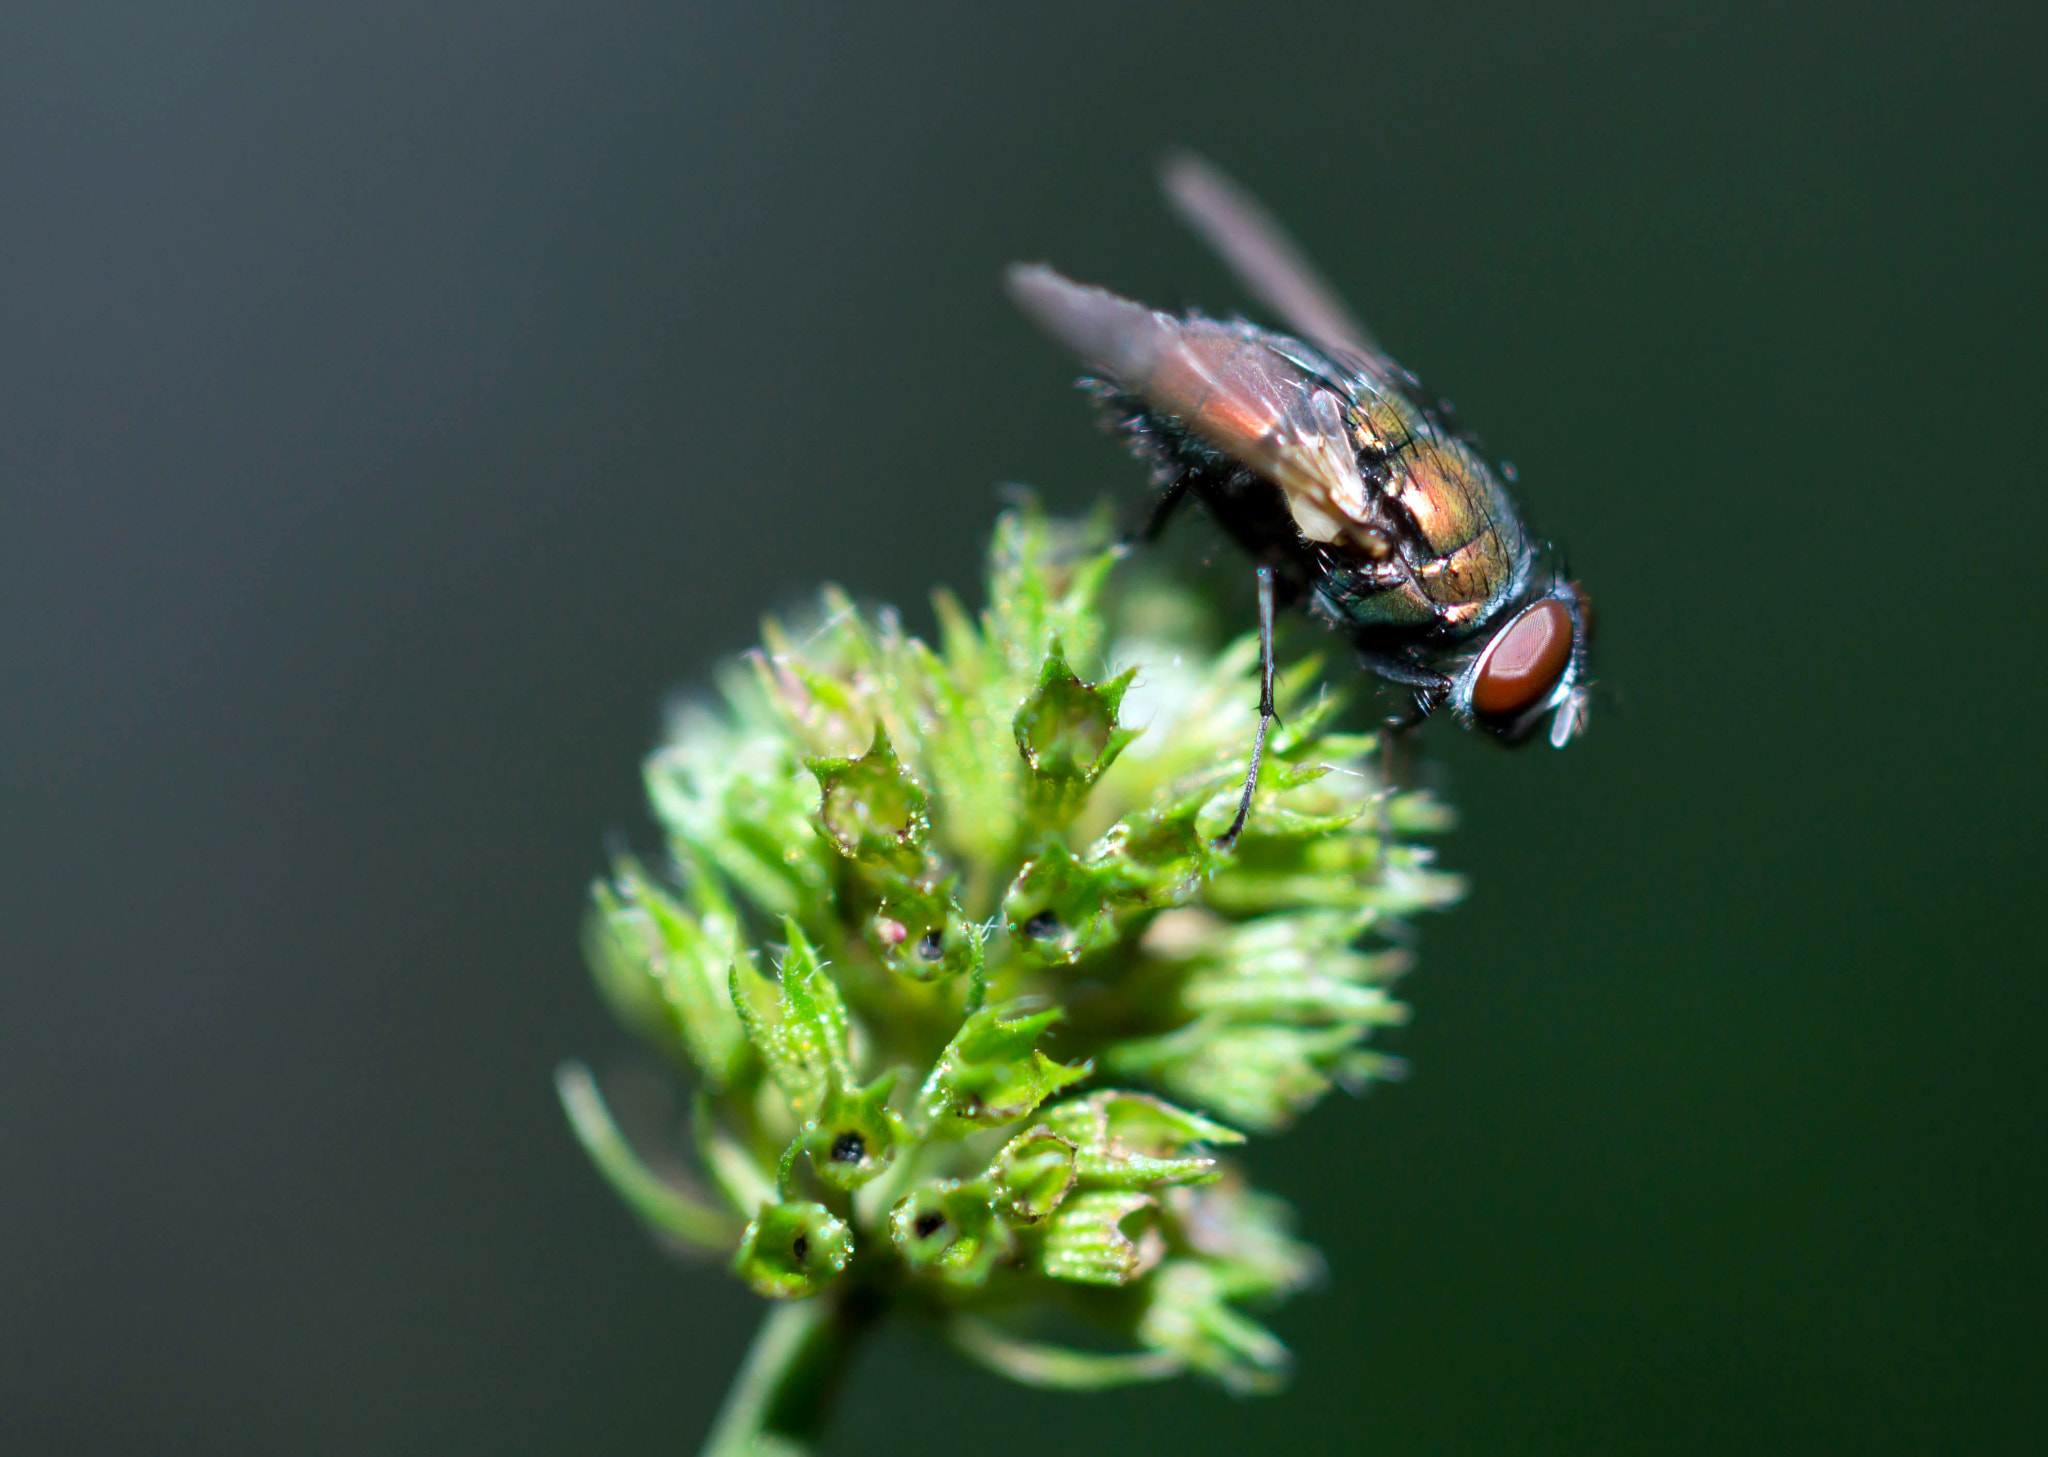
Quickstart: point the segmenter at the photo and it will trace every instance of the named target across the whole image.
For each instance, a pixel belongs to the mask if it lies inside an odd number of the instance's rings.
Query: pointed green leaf
[[[732,1208],[744,1212],[753,1211],[777,1197],[774,1181],[761,1165],[717,1119],[712,1098],[701,1088],[693,1098],[692,1119],[694,1145],[702,1164]]]
[[[827,973],[814,948],[795,921],[786,917],[783,924],[788,946],[780,970],[784,1030],[800,1045],[805,1062],[828,1071],[847,1072],[849,1018],[835,983]]]
[[[1192,978],[1181,994],[1183,1003],[1190,1011],[1222,1013],[1234,1021],[1343,1022],[1361,1025],[1401,1025],[1407,1020],[1408,1008],[1380,987],[1356,985],[1333,976],[1309,975],[1238,976],[1222,975]]]
[[[1293,1210],[1285,1200],[1250,1189],[1234,1171],[1211,1185],[1171,1189],[1162,1198],[1186,1246],[1199,1256],[1223,1296],[1233,1300],[1268,1300],[1308,1287],[1322,1278],[1326,1268],[1318,1250],[1292,1237]]]
[[[748,654],[757,691],[806,753],[823,753],[865,740],[869,735],[869,723],[858,694],[814,652],[815,638],[801,646],[792,641],[780,622],[771,617],[762,622],[763,648]]]
[[[1196,980],[1226,981],[1325,976],[1356,985],[1383,984],[1396,978],[1411,966],[1414,954],[1405,948],[1356,949],[1355,942],[1382,918],[1370,908],[1352,912],[1301,911],[1232,924],[1205,915],[1206,932],[1173,937],[1171,946],[1156,946],[1154,933],[1168,917],[1155,921],[1147,937],[1148,952],[1197,962]],[[1186,910],[1174,914],[1183,919],[1204,914]]]
[[[585,961],[613,1013],[636,1033],[679,1061],[692,1056],[668,998],[663,995],[653,938],[644,918],[634,918],[608,884],[600,879],[591,885],[591,904],[584,918],[582,939]]]
[[[729,968],[739,949],[738,919],[707,868],[690,877],[691,908],[686,908],[653,880],[636,860],[623,856],[615,863],[612,881],[593,886],[593,914],[586,943],[601,983],[614,990],[614,1003],[628,1002],[627,1011],[637,1023],[679,1043],[707,1084],[718,1089],[737,1074],[746,1042],[728,991]]]
[[[1118,709],[1134,677],[1135,668],[1100,686],[1086,684],[1071,671],[1059,640],[1055,637],[1040,669],[1035,690],[1014,715],[1012,726],[1017,749],[1026,769],[1027,798],[1034,822],[1041,831],[1064,823],[1085,803],[1090,789],[1136,735],[1135,731],[1118,727]]]
[[[684,712],[676,737],[647,760],[644,777],[653,806],[681,860],[711,865],[758,907],[773,916],[816,908],[829,887],[832,854],[812,824],[813,801],[809,779],[802,774],[791,744],[779,737],[748,732],[696,710]]]
[[[1457,811],[1431,797],[1427,792],[1416,791],[1393,795],[1386,807],[1388,823],[1397,832],[1408,834],[1440,834],[1455,828],[1457,823]]]

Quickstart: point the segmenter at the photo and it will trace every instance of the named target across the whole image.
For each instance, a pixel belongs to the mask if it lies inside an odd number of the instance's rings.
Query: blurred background
[[[1001,482],[1027,482],[1062,509],[1144,488],[996,286],[1006,261],[1036,257],[1157,302],[1243,303],[1156,201],[1151,170],[1172,143],[1209,152],[1284,216],[1390,345],[1516,463],[1537,525],[1565,540],[1601,611],[1600,673],[1617,700],[1569,752],[1509,755],[1443,726],[1426,743],[1465,821],[1442,855],[1474,883],[1466,906],[1425,926],[1405,1084],[1329,1105],[1251,1159],[1331,1257],[1332,1281],[1275,1318],[1300,1360],[1289,1395],[1239,1402],[1194,1383],[1094,1398],[1013,1389],[897,1332],[868,1352],[829,1452],[1182,1451],[1566,1452],[2039,1451],[2048,1440],[2042,900],[2044,43],[2038,14],[1969,7],[1365,5],[699,6],[432,0],[280,7],[218,4],[13,4],[0,29],[0,1449],[62,1454],[671,1453],[695,1449],[750,1335],[758,1304],[721,1271],[658,1256],[571,1143],[549,1085],[558,1058],[631,1061],[579,965],[578,916],[608,842],[653,843],[636,776],[663,705],[827,577],[926,622],[933,583],[974,590]],[[1189,518],[1173,550],[1199,558],[1212,528]]]

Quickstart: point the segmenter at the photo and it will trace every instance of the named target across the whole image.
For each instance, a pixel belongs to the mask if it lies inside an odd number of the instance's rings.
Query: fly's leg
[[[1390,713],[1380,721],[1380,782],[1390,789],[1398,789],[1409,781],[1409,772],[1415,765],[1407,749],[1415,740],[1415,733],[1436,705],[1418,692],[1406,713]]]
[[[1248,818],[1259,774],[1268,733],[1275,716],[1274,693],[1275,666],[1274,655],[1274,573],[1272,567],[1262,565],[1258,569],[1261,663],[1261,692],[1258,723],[1249,768],[1238,807],[1231,825],[1215,842],[1218,848],[1228,849],[1239,836]]]
[[[1408,756],[1400,752],[1411,742],[1414,731],[1443,704],[1451,690],[1451,680],[1441,674],[1374,654],[1361,652],[1362,664],[1387,680],[1411,689],[1410,705],[1406,711],[1383,719],[1379,732],[1381,777],[1389,790],[1398,787],[1407,780]]]
[[[1137,538],[1140,543],[1149,544],[1157,540],[1163,533],[1176,511],[1190,495],[1191,479],[1189,473],[1181,472],[1168,484],[1153,506]]]

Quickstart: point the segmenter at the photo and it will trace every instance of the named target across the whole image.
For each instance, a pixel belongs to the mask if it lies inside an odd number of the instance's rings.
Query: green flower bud
[[[1052,1213],[1076,1182],[1076,1151],[1073,1142],[1047,1127],[1036,1127],[1012,1139],[992,1162],[986,1177],[993,1190],[997,1206],[1019,1224],[1034,1224]]]
[[[742,897],[771,918],[789,915],[813,916],[828,897],[834,855],[814,826],[815,783],[802,771],[791,744],[728,725],[698,708],[681,714],[674,738],[650,757],[644,775],[652,805],[678,850],[677,859],[695,875],[700,862],[705,872],[729,883]]]
[[[1068,964],[1117,942],[1121,931],[1112,907],[1124,883],[1111,866],[1084,866],[1061,841],[1053,840],[1022,868],[1004,901],[1003,922],[1020,955],[1046,965]]]
[[[827,839],[842,855],[869,868],[915,873],[924,867],[923,847],[930,830],[927,795],[900,763],[883,728],[878,723],[870,750],[858,759],[813,758],[806,762],[819,783],[821,795],[817,824]]]
[[[1086,1284],[1125,1285],[1145,1274],[1164,1257],[1167,1243],[1157,1227],[1158,1199],[1143,1193],[1100,1191],[1073,1195],[1061,1204],[1049,1221],[1039,1259],[1041,1270],[1052,1278]]]
[[[1136,673],[1133,669],[1100,686],[1086,684],[1072,672],[1059,642],[1055,637],[1040,671],[1036,689],[1013,718],[1013,736],[1027,771],[1027,799],[1034,827],[1041,831],[1063,824],[1085,803],[1094,784],[1136,735],[1135,731],[1117,727],[1118,709]]]
[[[1378,987],[1356,985],[1335,976],[1309,974],[1259,978],[1226,974],[1193,978],[1183,993],[1183,1002],[1191,1011],[1220,1013],[1234,1020],[1261,1020],[1320,1023],[1345,1022],[1361,1026],[1401,1024],[1407,1020],[1407,1008]]]
[[[905,1137],[901,1120],[888,1106],[887,1100],[899,1076],[893,1069],[865,1088],[852,1087],[835,1078],[825,1095],[822,1109],[803,1140],[820,1179],[835,1189],[852,1190],[872,1180],[890,1167]]]
[[[889,1236],[909,1269],[915,1273],[935,1273],[950,1283],[973,1287],[983,1286],[994,1266],[1013,1252],[1016,1243],[1008,1224],[992,1206],[990,1187],[984,1182],[929,1181],[898,1202],[889,1215]]]
[[[1073,1349],[1024,1340],[972,1316],[957,1313],[947,1325],[947,1334],[959,1351],[997,1373],[1027,1385],[1058,1390],[1097,1391],[1179,1376],[1184,1366],[1171,1352],[1153,1350],[1112,1352]]]
[[[956,1132],[963,1126],[994,1128],[1029,1116],[1046,1097],[1089,1075],[1089,1065],[1064,1066],[1033,1047],[1039,1035],[1064,1015],[1058,1007],[1034,1013],[1015,1005],[987,1008],[968,1017],[935,1065],[919,1100],[927,1116],[940,1122],[939,1132]]]
[[[1112,827],[1091,851],[1091,863],[1110,876],[1118,897],[1140,908],[1179,904],[1193,894],[1222,858],[1211,836],[1201,829],[1200,816],[1210,796],[1205,791],[1172,800],[1142,814],[1129,816]]]
[[[952,878],[931,889],[902,876],[877,876],[881,896],[874,914],[867,922],[865,940],[877,959],[892,972],[918,982],[942,981],[978,969],[984,960],[981,928],[968,920],[955,898]]]
[[[747,1226],[734,1259],[734,1268],[758,1294],[775,1299],[791,1299],[815,1294],[843,1272],[854,1251],[854,1235],[848,1225],[819,1204],[807,1202],[784,1202],[765,1206]]]

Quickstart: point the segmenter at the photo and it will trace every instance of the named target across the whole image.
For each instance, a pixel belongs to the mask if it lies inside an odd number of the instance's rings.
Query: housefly
[[[1532,538],[1500,470],[1411,373],[1385,353],[1270,216],[1231,181],[1202,160],[1180,154],[1162,170],[1167,200],[1291,332],[1275,333],[1245,321],[1165,313],[1066,278],[1044,265],[1014,265],[1006,282],[1021,309],[1095,373],[1083,381],[1162,490],[1144,534],[1151,538],[1187,498],[1197,499],[1257,564],[1262,652],[1260,721],[1239,809],[1220,843],[1234,842],[1249,813],[1273,711],[1273,620],[1276,604],[1297,606],[1350,639],[1364,667],[1412,694],[1411,725],[1442,708],[1507,745],[1529,742],[1546,723],[1549,742],[1560,748],[1587,724],[1590,603],[1547,545]]]

